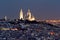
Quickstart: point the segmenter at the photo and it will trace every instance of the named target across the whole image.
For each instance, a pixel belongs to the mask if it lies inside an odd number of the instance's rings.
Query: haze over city
[[[24,13],[25,14],[26,14],[28,9],[30,9],[32,14],[33,15],[37,18],[35,19],[60,19],[60,10],[59,12],[60,8],[60,0],[3,0],[5,1],[1,0],[0,1],[0,18],[4,18],[2,17],[6,16],[11,19],[14,18],[18,18],[19,16],[20,9],[22,8],[22,9]]]

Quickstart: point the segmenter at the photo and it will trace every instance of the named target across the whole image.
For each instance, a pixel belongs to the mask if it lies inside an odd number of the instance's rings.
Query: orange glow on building
[[[31,15],[31,13],[29,9],[28,10],[27,14],[27,18],[30,22],[31,21],[35,20],[35,17]]]
[[[16,28],[11,28],[11,30],[13,30],[14,31],[19,29]]]
[[[56,33],[54,32],[50,32],[51,35],[54,35]]]
[[[46,22],[60,22],[60,20],[46,20]]]

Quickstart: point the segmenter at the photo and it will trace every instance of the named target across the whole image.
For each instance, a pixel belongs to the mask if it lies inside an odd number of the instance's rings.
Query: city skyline
[[[60,0],[59,1],[57,0],[8,0],[10,1],[6,0],[8,1],[4,0],[5,1],[0,0],[0,18],[4,18],[2,17],[6,16],[11,19],[14,18],[18,18],[19,17],[19,13],[21,8],[23,9],[24,14],[26,14],[27,10],[30,9],[32,14],[37,18],[35,19],[60,19],[60,10],[59,12],[60,8],[60,1],[59,3]]]

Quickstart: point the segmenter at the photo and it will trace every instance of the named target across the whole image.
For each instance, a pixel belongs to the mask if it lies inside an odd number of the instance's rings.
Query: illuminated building
[[[7,20],[7,16],[4,16],[4,19]]]
[[[21,20],[25,19],[23,17],[23,13],[22,9],[20,10],[19,19],[23,19]]]
[[[28,10],[27,15],[27,19],[30,20],[31,18],[31,13],[29,9]]]
[[[21,20],[26,19],[30,21],[34,21],[35,19],[34,15],[33,17],[29,9],[28,10],[26,18],[25,19],[23,13],[22,9],[20,10],[19,19],[23,19]]]
[[[33,17],[29,9],[28,10],[27,15],[27,19],[30,21],[36,20],[35,19],[34,15]]]
[[[56,25],[60,24],[60,20],[44,20],[48,23],[52,23],[50,24]]]

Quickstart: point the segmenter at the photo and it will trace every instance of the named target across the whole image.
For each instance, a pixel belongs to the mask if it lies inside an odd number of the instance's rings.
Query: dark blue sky
[[[8,18],[18,18],[20,9],[22,8],[25,15],[28,9],[29,8],[34,16],[38,19],[60,19],[60,0],[0,0],[0,18],[3,18],[4,16],[8,16]]]

